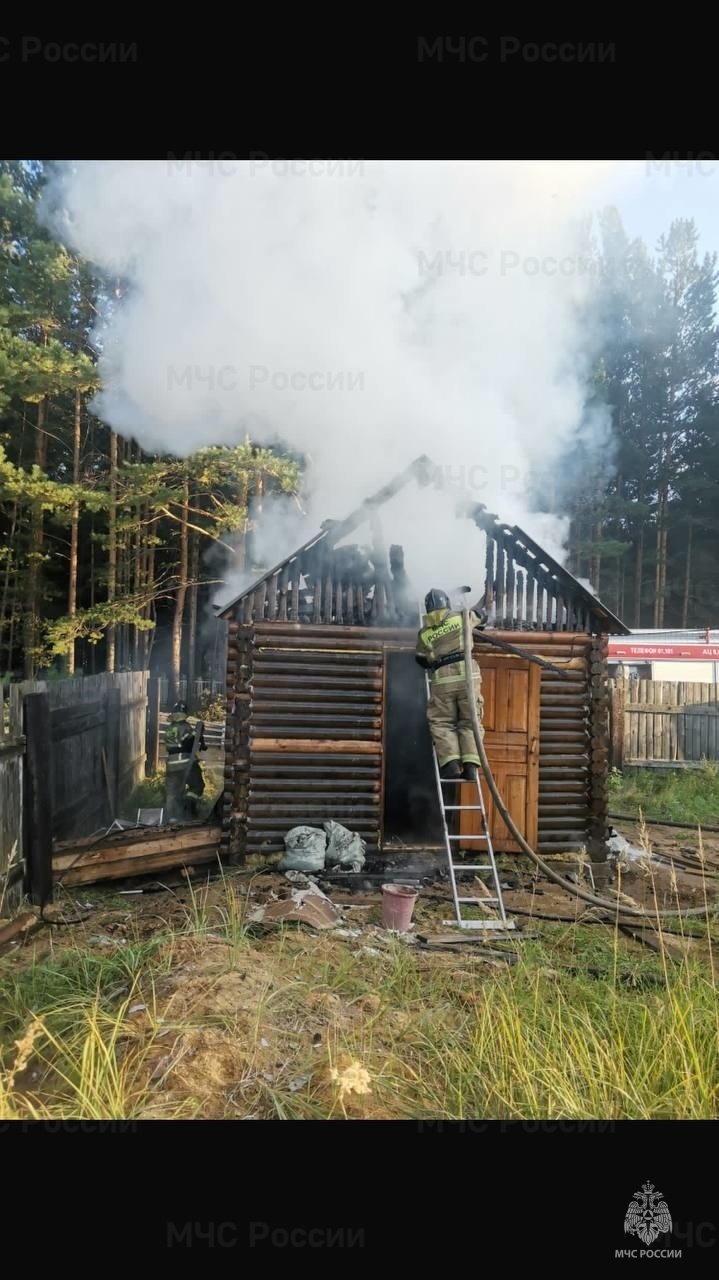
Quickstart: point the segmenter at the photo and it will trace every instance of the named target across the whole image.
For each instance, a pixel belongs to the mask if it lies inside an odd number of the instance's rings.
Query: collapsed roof
[[[258,620],[353,625],[417,625],[417,603],[409,596],[401,546],[384,550],[378,510],[412,480],[423,486],[441,487],[441,471],[425,454],[365,501],[342,521],[326,520],[318,533],[270,570],[264,573],[219,611],[219,616],[248,624]],[[518,526],[505,523],[482,504],[464,498],[457,506],[457,516],[471,518],[486,535],[484,602],[494,628],[583,631],[591,633],[628,634],[628,629],[605,605]],[[337,544],[368,521],[372,532],[372,548],[367,551]]]

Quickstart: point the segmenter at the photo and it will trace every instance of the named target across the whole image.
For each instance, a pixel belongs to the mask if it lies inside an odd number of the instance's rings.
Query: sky
[[[641,237],[650,250],[655,250],[659,237],[667,231],[673,219],[691,217],[695,220],[700,237],[700,251],[705,252],[719,252],[719,159],[698,157],[694,160],[676,161],[657,159],[617,162],[592,192],[592,203],[595,208],[605,204],[616,204],[629,235]]]

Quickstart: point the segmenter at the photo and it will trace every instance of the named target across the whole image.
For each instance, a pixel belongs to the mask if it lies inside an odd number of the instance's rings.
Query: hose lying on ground
[[[648,826],[655,825],[687,830],[694,830],[698,828],[703,832],[719,833],[719,826],[707,826],[700,822],[690,824],[667,820],[659,818],[649,817],[643,814],[630,815],[614,813],[607,813],[608,818],[636,823],[643,823]]]
[[[592,905],[614,913],[653,920],[659,917],[687,917],[707,914],[708,907],[649,911],[639,907],[628,906],[618,900],[603,899],[566,879],[557,872],[533,850],[515,824],[500,794],[491,771],[484,746],[474,690],[473,675],[472,633],[467,606],[463,610],[463,632],[466,692],[471,711],[472,725],[482,770],[490,792],[502,818],[523,852],[530,858],[546,877],[568,892]]]

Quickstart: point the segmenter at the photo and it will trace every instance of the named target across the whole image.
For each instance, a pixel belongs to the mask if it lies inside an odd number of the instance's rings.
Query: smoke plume
[[[184,454],[206,444],[282,438],[309,458],[306,537],[327,517],[339,518],[422,452],[439,464],[448,486],[444,498],[412,489],[388,509],[386,539],[405,543],[408,568],[424,586],[479,577],[476,529],[452,513],[460,489],[527,529],[561,558],[565,523],[531,511],[532,479],[565,450],[583,417],[593,342],[580,317],[592,281],[581,215],[605,166],[579,163],[300,161],[167,162],[83,162],[64,165],[45,197],[53,231],[123,285],[121,301],[98,327],[103,388],[93,407],[116,431],[134,436],[146,449]],[[272,552],[293,550],[296,519],[285,544],[282,527],[275,525]],[[607,427],[600,413],[592,426],[599,438]]]

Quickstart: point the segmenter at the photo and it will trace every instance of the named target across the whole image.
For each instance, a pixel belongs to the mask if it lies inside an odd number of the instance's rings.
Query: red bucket
[[[382,902],[382,921],[385,928],[402,932],[408,931],[418,893],[410,887],[396,884],[384,884],[382,888],[383,897]]]

